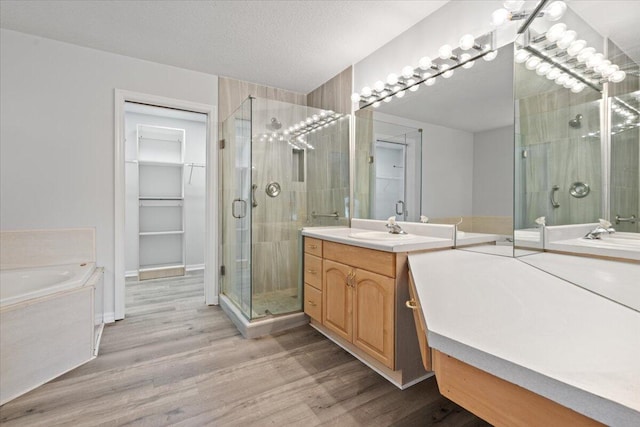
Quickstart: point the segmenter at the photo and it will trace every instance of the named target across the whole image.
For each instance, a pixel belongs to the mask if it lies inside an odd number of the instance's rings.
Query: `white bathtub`
[[[102,289],[103,269],[95,267],[95,263],[78,263],[55,266],[0,270],[0,405],[5,403],[85,363],[95,357],[97,333],[94,305],[96,288]]]

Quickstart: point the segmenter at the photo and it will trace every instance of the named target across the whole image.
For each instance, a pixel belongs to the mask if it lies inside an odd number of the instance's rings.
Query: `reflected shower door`
[[[405,143],[398,143],[379,140],[375,142],[374,150],[375,186],[375,196],[372,204],[375,219],[385,219],[391,216],[395,216],[397,220],[405,221],[407,212],[406,205],[405,179],[406,169],[406,156],[407,152]]]
[[[250,320],[252,310],[251,287],[251,178],[251,99],[247,99],[238,110],[222,124],[222,132],[225,148],[221,150],[220,163],[222,190],[221,236],[222,246],[221,250],[224,273],[221,277],[221,288],[223,293],[236,304],[246,318]]]

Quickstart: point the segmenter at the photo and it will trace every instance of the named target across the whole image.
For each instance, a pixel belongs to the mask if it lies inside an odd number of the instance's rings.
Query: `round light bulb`
[[[398,92],[397,91],[396,96],[397,98],[401,98],[404,97],[405,93],[405,91],[403,90]]]
[[[377,92],[382,92],[385,88],[385,83],[379,80],[374,83],[374,90]]]
[[[363,97],[368,97],[372,95],[372,90],[370,87],[366,86],[362,88],[361,93]]]
[[[459,45],[461,49],[466,51],[467,50],[472,49],[475,44],[475,40],[474,36],[470,34],[465,34],[467,35],[462,36],[459,42]]]
[[[454,73],[454,71],[449,69],[451,67],[447,64],[443,64],[441,67],[442,72],[443,70],[442,77],[445,78],[450,78]]]
[[[555,42],[562,38],[566,32],[567,28],[566,24],[562,23],[557,23],[559,24],[555,24],[548,29],[545,36],[547,40],[551,42]]]
[[[505,0],[503,4],[504,8],[512,12],[516,12],[522,9],[523,6],[525,2],[525,0]]]
[[[558,78],[560,76],[561,72],[560,70],[556,68],[552,68],[546,75],[546,77],[550,80],[554,80]]]
[[[600,53],[596,53],[589,58],[586,63],[587,67],[594,68],[601,64],[604,60],[604,55]]]
[[[559,85],[564,85],[569,78],[570,78],[569,75],[565,74],[566,73],[561,73],[559,77],[555,79],[555,83]]]
[[[436,79],[434,77],[430,77],[432,78],[428,78],[425,82],[425,85],[428,86],[432,86],[436,83]]]
[[[564,33],[564,34],[557,42],[558,47],[562,49],[567,49],[571,44],[577,38],[577,34],[574,30],[569,30]]]
[[[567,7],[566,3],[563,1],[553,1],[544,11],[544,18],[550,21],[555,21],[559,19],[563,16],[566,11]]]
[[[624,80],[626,76],[626,74],[625,72],[621,70],[617,70],[610,75],[609,80],[610,81],[616,83],[620,82]]]
[[[619,69],[618,65],[612,64],[613,65],[609,65],[602,73],[602,76],[606,78],[610,77],[613,73],[619,70]]]
[[[398,76],[394,73],[390,73],[387,77],[387,79],[386,80],[389,85],[392,86],[396,85],[398,82]]]
[[[609,68],[612,64],[610,60],[603,60],[599,65],[594,68],[594,71],[600,74],[604,74],[602,73]]]
[[[595,54],[595,48],[591,47],[585,47],[587,48],[583,48],[577,56],[578,61],[583,63],[587,61],[589,58]]]
[[[551,64],[544,62],[542,62],[536,69],[536,74],[541,75],[539,76],[544,76],[550,72],[552,68]]]
[[[401,72],[403,77],[406,79],[407,79],[411,78],[414,74],[414,70],[412,66],[405,66],[402,70]]]
[[[516,63],[523,63],[530,57],[530,53],[527,51],[523,49],[519,49],[514,55],[514,59]]]
[[[506,9],[502,8],[494,11],[491,16],[491,24],[497,27],[504,25],[510,18],[510,12]]]
[[[371,105],[375,108],[378,108],[380,106],[380,102],[378,101],[375,102]]]
[[[578,83],[571,88],[571,92],[576,93],[578,93],[582,91],[586,86],[584,83]]]
[[[572,42],[571,42],[568,48],[567,49],[567,53],[572,57],[573,57],[579,54],[587,45],[586,41],[584,40],[576,40]]]
[[[537,67],[541,62],[540,58],[533,56],[527,60],[525,64],[525,67],[529,70],[533,70],[537,68]]]
[[[460,59],[463,64],[462,67],[466,69],[473,67],[474,63],[474,61],[469,61],[469,60],[471,57],[471,55],[467,53],[465,53],[460,55]]]
[[[351,99],[353,103],[357,103],[359,102],[361,98],[359,93],[354,93],[351,95]]]
[[[563,86],[566,88],[571,88],[576,84],[579,82],[574,78],[569,78],[564,82]]]
[[[418,65],[420,69],[425,70],[430,69],[432,65],[432,61],[430,57],[426,56],[419,59],[421,60],[418,61]]]
[[[382,100],[386,103],[391,102],[392,98],[393,97],[386,97]]]
[[[494,51],[491,51],[482,57],[484,60],[488,62],[494,60],[497,56],[498,53],[497,50],[492,50]]]
[[[409,91],[413,92],[417,91],[420,87],[419,85],[414,84],[413,86],[409,87]]]
[[[439,57],[442,59],[447,59],[451,58],[453,51],[451,46],[447,44],[441,46],[438,51]]]

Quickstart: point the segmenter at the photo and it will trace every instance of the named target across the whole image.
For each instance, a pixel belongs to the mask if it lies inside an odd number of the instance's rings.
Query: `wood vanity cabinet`
[[[305,237],[304,244],[304,312],[313,319],[322,323],[322,304],[323,300],[322,295],[322,240]]]
[[[305,237],[304,271],[305,283],[305,311],[312,319],[311,324],[330,338],[401,387],[426,375],[421,359],[412,311],[405,306],[409,298],[406,253],[391,253]],[[322,264],[320,289],[315,284],[318,276],[313,274],[319,258]],[[317,296],[321,296],[321,316],[317,312]],[[321,249],[320,257],[309,251]]]

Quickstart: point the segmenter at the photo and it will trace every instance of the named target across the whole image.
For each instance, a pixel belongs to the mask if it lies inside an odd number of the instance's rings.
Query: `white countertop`
[[[590,223],[586,224],[579,224],[556,226],[549,226],[545,228],[544,237],[545,242],[544,249],[546,250],[611,257],[640,261],[640,239],[637,238],[637,233],[627,233],[623,232],[610,235],[605,235],[600,239],[596,239],[592,240],[583,238],[587,233],[595,228],[599,224],[595,223]]]
[[[640,426],[640,313],[581,288],[531,266],[515,258],[501,257],[460,250],[453,250],[409,255],[409,261],[427,326],[430,346],[499,377],[528,389],[608,425]]]

